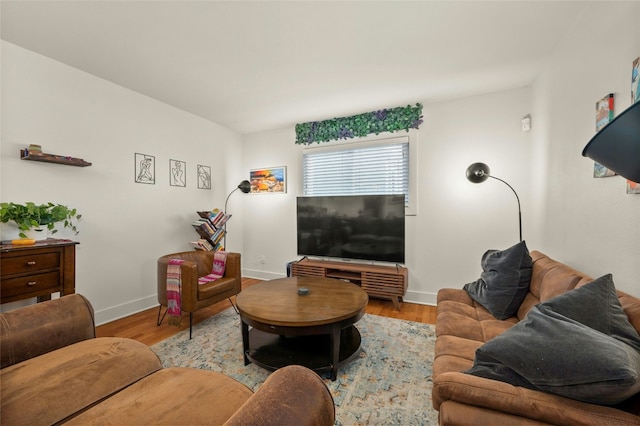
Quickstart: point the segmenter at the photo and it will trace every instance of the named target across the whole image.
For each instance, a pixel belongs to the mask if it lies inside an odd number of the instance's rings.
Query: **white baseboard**
[[[97,326],[140,312],[153,307],[157,307],[158,305],[157,295],[152,295],[119,305],[110,307],[99,311],[95,311],[95,321]]]
[[[246,269],[242,269],[242,276],[244,277],[265,280],[269,280],[273,279],[286,278],[286,273],[277,273],[258,270]]]
[[[403,299],[406,302],[435,306],[437,305],[437,294],[431,293],[411,291],[407,291]]]

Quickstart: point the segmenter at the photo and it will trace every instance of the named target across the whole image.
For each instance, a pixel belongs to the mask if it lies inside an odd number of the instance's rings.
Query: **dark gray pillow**
[[[475,282],[467,284],[462,288],[468,292],[469,296],[488,310],[492,315],[501,320],[514,316],[517,312],[528,291],[532,273],[532,259],[524,241],[521,242],[505,250],[488,250],[482,257],[481,264],[483,271],[480,278]]]
[[[584,286],[551,299],[532,308],[525,319],[477,349],[474,365],[467,373],[528,388],[540,390],[591,403],[613,405],[622,402],[640,391],[640,335],[630,323],[619,302],[611,275],[606,275]]]

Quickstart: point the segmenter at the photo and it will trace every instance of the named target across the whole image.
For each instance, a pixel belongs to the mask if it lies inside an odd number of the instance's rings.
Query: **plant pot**
[[[33,228],[23,232],[27,235],[27,239],[43,240],[48,238],[49,236],[49,231],[47,227],[42,227],[44,228]]]

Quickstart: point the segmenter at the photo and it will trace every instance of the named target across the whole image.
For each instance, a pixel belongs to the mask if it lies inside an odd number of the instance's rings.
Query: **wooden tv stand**
[[[334,261],[312,260],[306,258],[291,264],[291,274],[295,277],[302,277],[317,276],[343,280],[359,285],[371,296],[392,300],[396,310],[400,310],[400,303],[407,290],[408,282],[408,269],[400,266],[390,266],[372,265]]]

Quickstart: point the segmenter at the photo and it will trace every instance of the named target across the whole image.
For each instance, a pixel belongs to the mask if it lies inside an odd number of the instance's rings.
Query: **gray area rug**
[[[438,425],[438,414],[432,407],[431,399],[432,379],[432,364],[435,341],[435,329],[432,325],[366,314],[356,325],[362,336],[362,349],[358,356],[339,369],[337,381],[332,381],[323,373],[324,380],[333,395],[336,407],[336,425]],[[159,356],[165,367],[189,367],[217,371],[232,377],[256,391],[271,372],[253,364],[244,366],[239,316],[230,308],[194,326],[193,339],[189,340],[186,330],[151,347]]]

